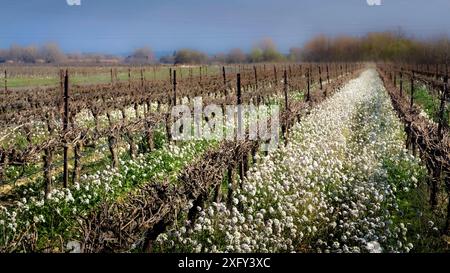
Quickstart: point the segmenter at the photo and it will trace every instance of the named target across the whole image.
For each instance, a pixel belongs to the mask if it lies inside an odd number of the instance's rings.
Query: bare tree
[[[8,49],[10,50],[6,50],[2,51],[0,58],[4,60],[2,61],[11,60],[16,62],[25,63],[34,63],[38,57],[38,51],[36,47],[32,46],[26,47],[22,47],[18,45],[13,45]]]
[[[59,63],[65,61],[66,57],[60,49],[58,45],[53,43],[49,43],[45,45],[40,49],[40,57],[48,63]]]
[[[230,51],[227,56],[226,61],[229,63],[242,63],[246,62],[247,57],[245,53],[240,49],[239,48],[235,48],[231,50]]]
[[[144,47],[136,49],[131,55],[125,60],[127,63],[140,64],[146,64],[153,63],[155,60],[153,51],[148,47]]]
[[[401,31],[393,32],[379,32],[369,33],[362,37],[340,36],[332,38],[322,35],[315,37],[304,45],[303,48],[291,48],[291,59],[298,60],[299,54],[303,61],[317,62],[330,61],[389,61],[396,61],[414,63],[445,63],[449,61],[450,55],[450,40],[446,35],[430,40],[418,40],[413,37],[409,37]]]
[[[220,52],[216,54],[211,57],[210,61],[213,63],[217,63],[222,64],[226,62],[227,60],[227,55],[224,53]]]

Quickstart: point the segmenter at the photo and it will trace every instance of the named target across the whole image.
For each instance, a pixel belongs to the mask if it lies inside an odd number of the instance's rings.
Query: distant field
[[[59,80],[58,67],[16,67],[2,67],[0,76],[1,82],[1,86],[4,87],[4,70],[6,69],[8,74],[7,79],[7,87],[12,89],[19,88],[48,87],[59,85]],[[71,77],[71,83],[78,85],[111,83],[111,67],[68,67]],[[145,80],[156,80],[169,79],[169,71],[171,68],[167,66],[161,67],[142,67],[145,69],[144,76]],[[178,72],[179,77],[189,77],[191,70],[193,76],[200,76],[200,65],[193,67],[174,67]],[[215,65],[202,66],[202,75],[211,75],[219,73],[221,68]],[[113,67],[118,71],[117,77],[118,81],[128,81],[128,67]],[[131,80],[139,80],[141,76],[140,68],[133,67],[131,70]]]

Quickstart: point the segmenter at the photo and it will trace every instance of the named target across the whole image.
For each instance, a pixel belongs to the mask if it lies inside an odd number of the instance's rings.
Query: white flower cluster
[[[246,179],[242,182],[242,189],[235,189],[231,208],[224,203],[212,203],[203,210],[193,226],[188,223],[185,227],[173,229],[158,237],[160,251],[191,252],[389,252],[408,252],[413,246],[406,241],[407,226],[393,216],[399,213],[396,194],[409,188],[414,188],[417,181],[414,177],[421,168],[419,162],[403,149],[404,137],[401,124],[395,115],[385,90],[375,71],[369,69],[358,78],[349,82],[342,90],[313,110],[310,115],[292,129],[289,144],[271,154],[260,163],[252,167]],[[392,179],[387,161],[406,166],[406,178]]]
[[[91,175],[83,175],[80,182],[67,189],[53,189],[46,198],[43,191],[38,192],[30,188],[23,191],[24,197],[13,206],[7,208],[0,206],[0,230],[2,234],[0,238],[0,248],[15,238],[16,232],[28,229],[31,224],[35,223],[38,228],[53,230],[58,236],[76,222],[77,217],[86,213],[101,202],[114,199],[118,196],[127,192],[138,185],[152,180],[161,181],[160,179],[175,178],[182,169],[209,147],[211,147],[215,142],[198,141],[186,143],[181,145],[167,144],[161,149],[147,155],[141,155],[134,160],[126,161],[121,161],[121,169],[106,168]]]

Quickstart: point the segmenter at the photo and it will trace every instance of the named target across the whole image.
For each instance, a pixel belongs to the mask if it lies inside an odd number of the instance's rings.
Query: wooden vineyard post
[[[287,72],[288,71],[284,70],[284,97],[285,107],[286,111],[289,111],[288,96],[288,81]]]
[[[403,68],[401,68],[400,75],[400,95],[402,98],[403,94]]]
[[[441,97],[439,113],[439,118],[438,131],[439,139],[442,140],[443,138],[443,129],[445,121],[445,119],[444,115],[445,115],[446,104],[448,93],[448,75],[445,75],[444,79],[444,83]]]
[[[307,68],[306,76],[307,80],[307,94],[306,101],[309,102],[311,98],[310,97],[310,70],[311,69]]]
[[[414,102],[414,84],[415,76],[415,72],[413,69],[411,77],[411,82],[410,86],[411,84],[410,97],[410,109],[412,110]]]
[[[239,72],[237,75],[237,90],[236,95],[237,115],[237,134],[236,140],[241,140],[242,135],[241,137],[243,127],[243,123],[242,106],[242,96],[241,79],[241,75]]]
[[[276,66],[274,66],[274,72],[275,86],[277,86],[278,85],[277,72]]]
[[[319,80],[320,90],[323,91],[322,75],[322,70],[320,65],[318,66],[319,74]],[[325,98],[327,96],[326,91],[324,94]]]
[[[113,74],[114,76],[113,72],[113,68],[112,67],[110,71],[111,79],[111,86],[113,86],[114,82],[114,78]]]
[[[242,108],[241,77],[241,73],[237,74],[237,124],[237,141],[244,139],[245,139],[245,132],[241,133],[243,130],[244,123],[243,118]],[[238,173],[240,177],[240,185],[242,185],[242,181],[244,178],[244,164],[243,160],[244,158],[242,155],[239,159],[238,164]],[[240,134],[242,133],[243,134],[243,136]]]
[[[199,67],[200,81],[202,81],[202,66]]]
[[[172,68],[169,68],[169,82],[172,83]]]
[[[226,81],[226,73],[225,66],[223,66],[222,69],[222,73],[224,86],[226,86],[227,82]]]
[[[128,84],[129,84],[128,88],[131,89],[131,68],[129,68],[128,71]]]
[[[64,106],[63,127],[63,143],[64,147],[63,156],[64,163],[63,170],[63,184],[64,188],[68,188],[68,176],[69,178],[68,169],[68,143],[67,138],[69,118],[69,74],[68,70],[66,70],[64,80]]]
[[[328,63],[326,66],[326,72],[327,76],[326,74],[327,79],[327,83],[330,84],[329,68],[329,67]]]
[[[258,88],[258,81],[257,70],[256,66],[253,66],[254,71],[254,75],[255,79],[256,89]]]
[[[144,87],[144,80],[145,82],[144,75],[144,69],[141,69],[140,74],[141,72],[141,87]]]
[[[7,71],[5,68],[4,73],[4,86],[5,94],[8,90],[7,85],[7,79],[8,73],[7,75]]]
[[[177,104],[177,74],[175,69],[173,72],[173,104],[171,105],[176,106]]]
[[[227,87],[226,71],[225,66],[224,65],[222,68],[222,73],[224,88],[224,94],[226,98],[228,96]]]
[[[170,125],[170,113],[166,113],[165,116],[165,126],[167,138],[169,142],[172,141],[172,137]]]

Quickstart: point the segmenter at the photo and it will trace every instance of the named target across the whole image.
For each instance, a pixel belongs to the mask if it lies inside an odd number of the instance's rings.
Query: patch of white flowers
[[[176,227],[158,237],[159,251],[190,252],[399,252],[408,252],[414,247],[406,238],[407,224],[392,216],[399,214],[397,194],[415,188],[421,167],[419,162],[404,149],[404,136],[401,123],[396,117],[381,81],[374,70],[368,70],[358,78],[349,82],[342,90],[316,108],[300,123],[295,125],[290,135],[289,144],[272,153],[260,163],[252,167],[240,187],[234,191],[230,208],[224,203],[212,203],[202,210],[194,225],[188,223],[183,227]],[[405,175],[392,181],[386,161],[404,166]]]
[[[39,232],[39,228],[51,230],[59,235],[64,236],[59,232],[65,232],[71,225],[75,223],[78,216],[86,214],[91,209],[101,202],[108,200],[112,200],[120,194],[128,191],[137,185],[150,181],[160,181],[168,179],[175,180],[180,171],[200,154],[213,144],[213,142],[199,141],[184,143],[178,146],[174,144],[167,144],[160,149],[148,155],[140,155],[135,160],[121,161],[121,169],[106,168],[91,175],[85,175],[81,177],[81,181],[66,189],[53,189],[45,199],[44,191],[36,192],[31,188],[24,190],[24,198],[16,202],[15,206],[7,207],[0,206],[0,249],[7,244],[23,231],[29,229],[31,225],[35,225]]]

